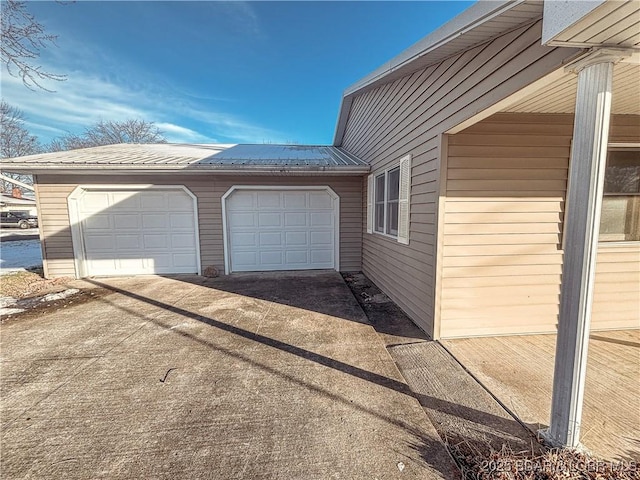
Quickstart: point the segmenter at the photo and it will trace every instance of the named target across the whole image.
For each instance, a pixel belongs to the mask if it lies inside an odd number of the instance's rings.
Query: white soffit
[[[575,107],[577,84],[577,75],[573,73],[567,73],[549,85],[529,95],[506,108],[502,108],[502,112],[523,113],[575,113]],[[612,101],[612,114],[640,114],[640,64],[619,63],[614,66]]]
[[[581,0],[571,1],[545,0],[544,5],[543,30],[542,40],[544,44],[555,46],[564,46],[585,48],[602,46],[640,48],[640,0]]]

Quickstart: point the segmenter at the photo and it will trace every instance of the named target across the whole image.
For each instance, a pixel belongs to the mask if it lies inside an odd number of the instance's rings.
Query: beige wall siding
[[[441,313],[441,334],[443,338],[476,335],[555,332],[558,318],[562,257],[562,227],[573,123],[570,115],[497,114],[448,139],[448,152],[442,264]],[[617,245],[601,244],[598,255],[592,329],[637,327],[640,323],[640,243]],[[611,130],[611,141],[640,141],[640,124],[637,117],[615,116]]]
[[[68,196],[78,185],[101,184],[123,185],[128,184],[161,184],[184,185],[198,198],[198,206],[201,260],[203,268],[212,265],[224,273],[224,260],[221,198],[232,185],[306,186],[329,185],[340,198],[340,269],[344,271],[356,271],[361,269],[362,223],[363,215],[361,201],[361,177],[226,176],[190,175],[116,176],[37,175],[41,230],[47,277],[74,276],[75,274],[67,201]]]
[[[365,92],[354,99],[346,126],[342,147],[371,164],[374,172],[390,167],[406,154],[413,154],[412,168],[410,242],[407,247],[378,234],[364,234],[362,270],[397,303],[422,328],[431,335],[434,330],[434,258],[436,239],[436,208],[439,185],[439,136],[451,128],[560,66],[567,57],[575,54],[576,50],[544,47],[540,45],[541,24],[537,23],[508,33],[494,40],[390,83]]]

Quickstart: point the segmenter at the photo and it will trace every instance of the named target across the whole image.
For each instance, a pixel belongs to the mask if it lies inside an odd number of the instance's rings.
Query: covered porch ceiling
[[[499,111],[514,113],[538,113],[573,114],[575,110],[577,83],[577,75],[569,72],[559,74],[555,73],[556,78],[544,86],[521,98],[514,98],[512,103],[504,107]],[[612,114],[625,114],[640,115],[640,64],[622,62],[614,65],[612,101]]]

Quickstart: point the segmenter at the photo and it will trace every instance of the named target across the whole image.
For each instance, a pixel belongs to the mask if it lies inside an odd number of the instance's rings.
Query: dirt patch
[[[101,288],[94,288],[89,290],[83,290],[72,296],[59,300],[48,302],[43,302],[29,309],[19,313],[4,315],[0,321],[3,325],[9,322],[35,318],[64,309],[71,308],[114,293],[110,290]]]
[[[17,299],[25,299],[63,291],[68,288],[67,285],[72,279],[68,278],[44,279],[42,268],[28,271],[21,271],[5,274],[0,277],[0,297],[11,297]]]

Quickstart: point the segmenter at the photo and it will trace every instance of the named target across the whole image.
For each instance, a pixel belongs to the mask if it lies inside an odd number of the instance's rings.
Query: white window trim
[[[598,247],[601,248],[612,247],[616,248],[625,247],[634,247],[640,244],[640,241],[636,240],[630,240],[626,241],[622,240],[618,241],[602,241],[598,240]],[[607,152],[612,148],[627,148],[631,149],[636,148],[640,148],[640,143],[632,142],[624,143],[626,142],[609,142],[607,146]],[[604,196],[607,194],[603,194],[603,198]],[[563,249],[564,247],[564,241],[563,243]],[[566,212],[566,206],[565,209]]]
[[[269,185],[232,185],[221,198],[222,214],[223,243],[225,274],[227,275],[233,272],[231,263],[230,252],[230,241],[228,233],[228,224],[226,202],[232,193],[238,190],[296,190],[307,191],[311,190],[322,191],[326,191],[333,200],[334,222],[334,269],[339,272],[340,266],[340,198],[332,188],[327,185],[313,186],[291,186]]]
[[[84,241],[82,233],[79,202],[84,195],[88,192],[94,190],[133,191],[148,190],[182,190],[192,199],[195,224],[194,227],[194,233],[196,242],[197,274],[201,276],[202,272],[200,245],[199,220],[197,198],[185,185],[123,184],[84,184],[78,186],[71,192],[67,198],[68,211],[74,256],[74,262],[76,278],[84,278],[88,275],[85,262],[86,258],[86,253],[84,247]]]
[[[397,242],[405,245],[409,245],[410,225],[410,202],[412,177],[411,164],[412,156],[409,154],[404,156],[396,163],[384,170],[369,175],[367,181],[367,234],[374,234],[391,239]],[[389,172],[396,169],[399,169],[398,202],[398,229],[395,235],[386,232],[387,228],[388,196],[389,189],[388,182]],[[375,208],[376,204],[376,179],[384,174],[385,184],[384,214],[383,223],[383,232],[377,231],[376,226]],[[401,226],[406,226],[406,232]]]

